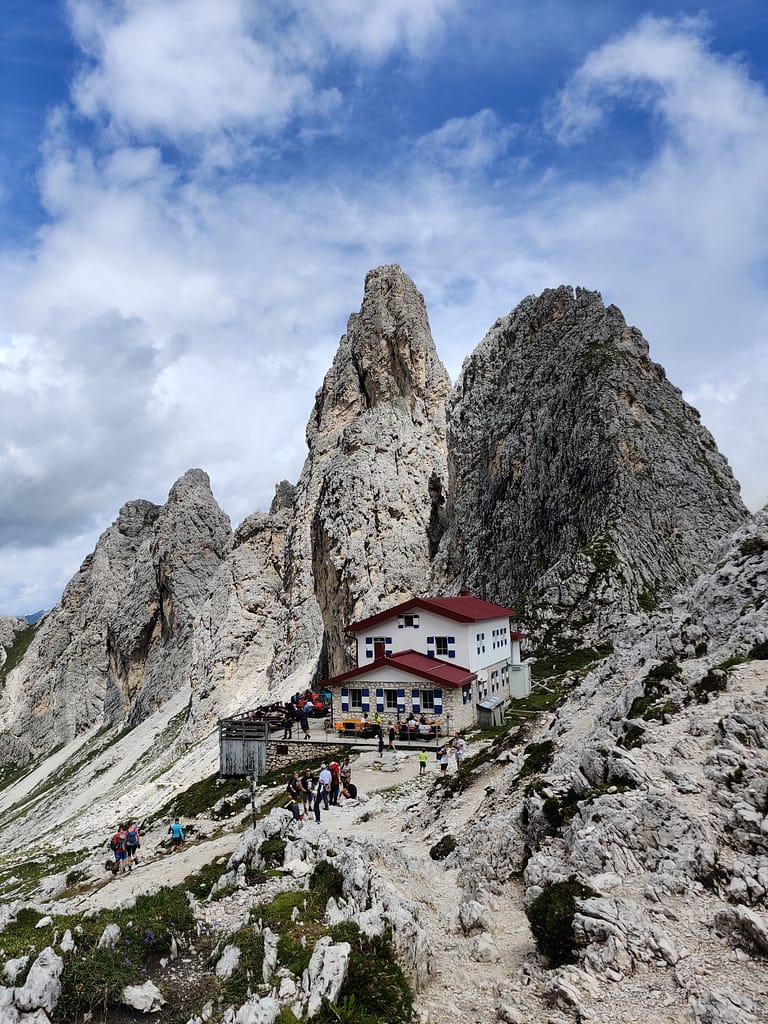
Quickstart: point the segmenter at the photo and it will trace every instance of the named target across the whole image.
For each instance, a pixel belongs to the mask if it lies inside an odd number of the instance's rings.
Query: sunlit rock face
[[[599,293],[562,286],[527,299],[494,326],[466,363],[448,402],[449,490],[449,528],[438,565],[445,578],[506,604],[528,594],[528,613],[535,620],[560,622],[583,637],[604,635],[628,612],[652,609],[703,571],[720,539],[749,517],[730,469],[696,412],[648,355],[648,346],[638,329],[628,326],[618,308],[604,305]]]
[[[5,763],[22,763],[69,740],[98,722],[141,720],[189,680],[194,635],[210,590],[210,581],[231,546],[231,524],[213,498],[208,477],[202,470],[190,470],[172,487],[167,503],[161,507],[146,501],[128,501],[68,585],[58,605],[42,619],[29,650],[19,666],[9,674],[0,701],[0,725]]]

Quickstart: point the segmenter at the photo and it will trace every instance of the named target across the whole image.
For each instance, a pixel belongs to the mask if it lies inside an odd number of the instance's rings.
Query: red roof
[[[435,658],[431,658],[420,652],[413,650],[405,650],[373,660],[369,665],[361,666],[325,680],[323,685],[335,685],[351,679],[363,677],[372,670],[387,666],[398,669],[408,674],[448,687],[456,688],[467,684],[476,678],[476,674],[463,667]]]
[[[515,616],[515,612],[508,608],[475,597],[469,594],[463,593],[455,597],[414,598],[362,620],[350,624],[345,628],[345,632],[356,632],[382,621],[416,608],[422,608],[459,622],[479,622],[495,618]]]

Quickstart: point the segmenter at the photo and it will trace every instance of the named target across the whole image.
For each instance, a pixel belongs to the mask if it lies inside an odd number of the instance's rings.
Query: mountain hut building
[[[511,628],[512,610],[464,593],[454,597],[414,598],[346,627],[345,631],[355,642],[357,666],[324,682],[332,692],[334,710],[348,716],[379,713],[384,720],[423,716],[443,734],[464,730],[477,722],[480,703],[496,697],[505,704],[509,698],[527,696],[530,690],[529,666],[521,664],[520,643],[526,635]]]

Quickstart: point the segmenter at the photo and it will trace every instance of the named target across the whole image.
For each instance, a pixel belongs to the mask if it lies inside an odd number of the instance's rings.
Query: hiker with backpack
[[[134,822],[130,821],[126,830],[126,847],[128,870],[131,871],[134,864],[138,864],[138,856],[137,852],[140,847],[140,840],[138,828]]]
[[[115,862],[112,871],[114,875],[126,872],[127,851],[126,846],[126,831],[123,825],[119,824],[110,842],[109,847],[113,853]]]
[[[180,824],[178,816],[174,821],[169,827],[169,831],[171,838],[171,853],[174,853],[177,849],[181,847],[185,839],[184,827]]]

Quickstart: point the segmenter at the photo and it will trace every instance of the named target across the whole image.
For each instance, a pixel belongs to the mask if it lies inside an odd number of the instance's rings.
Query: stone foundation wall
[[[348,745],[329,745],[327,741],[270,739],[267,743],[266,772],[289,767],[299,761],[317,761],[318,765],[323,762],[328,763],[334,759],[340,762],[349,751]]]

